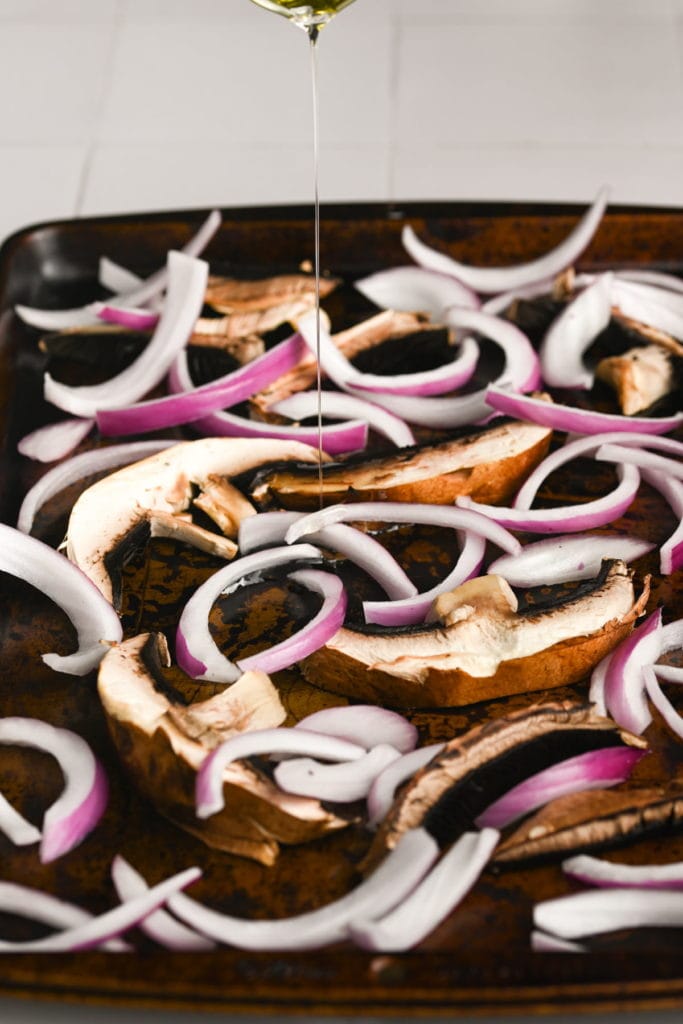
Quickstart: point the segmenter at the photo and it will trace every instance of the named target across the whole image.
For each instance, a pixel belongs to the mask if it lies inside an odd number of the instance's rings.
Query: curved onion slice
[[[638,865],[617,863],[583,854],[568,859],[562,862],[562,870],[569,876],[588,885],[604,888],[620,887],[625,888],[665,889],[676,889],[683,888],[683,862],[663,864],[652,864]]]
[[[195,792],[197,817],[207,819],[224,808],[223,791],[223,773],[230,763],[236,760],[261,754],[292,754],[315,757],[332,761],[348,761],[363,757],[366,752],[364,747],[350,741],[303,729],[283,728],[252,730],[246,734],[239,734],[225,741],[211,751],[202,764],[197,774]]]
[[[363,919],[358,914],[349,925],[350,937],[362,948],[375,951],[396,952],[414,947],[439,925],[461,901],[476,882],[498,841],[499,833],[494,829],[485,829],[479,832],[468,832],[461,836],[417,887],[394,909],[381,918]]]
[[[351,521],[374,521],[420,524],[452,527],[459,530],[467,530],[485,538],[511,554],[521,551],[521,543],[507,531],[487,517],[468,510],[444,506],[396,502],[359,502],[346,505],[342,504],[332,505],[305,516],[292,524],[286,533],[286,542],[290,545],[304,536],[336,523]]]
[[[646,694],[668,727],[679,737],[683,739],[683,719],[664,693],[661,688],[654,667],[647,666],[643,668],[643,676]]]
[[[681,927],[683,923],[683,893],[645,889],[614,888],[610,889],[596,889],[548,900],[540,903],[534,909],[534,923],[538,928],[566,939],[579,938],[618,930],[645,927]]]
[[[661,608],[652,614],[612,651],[605,675],[604,696],[607,711],[618,725],[638,735],[645,731],[652,719],[645,695],[645,681],[643,675],[643,667],[656,661],[661,648]]]
[[[683,338],[683,298],[680,294],[647,284],[637,282],[615,279],[613,287],[613,303],[624,317],[638,321],[678,339]]]
[[[56,728],[40,719],[9,717],[0,719],[0,744],[26,746],[44,751],[56,759],[64,775],[65,785],[63,792],[44,814],[40,858],[42,863],[51,862],[68,852],[81,842],[100,820],[107,804],[108,788],[105,773],[86,742],[72,731]]]
[[[668,476],[648,468],[644,468],[640,471],[644,481],[659,491],[671,507],[678,522],[677,526],[672,534],[660,547],[660,570],[663,574],[668,575],[683,567],[683,483],[677,479]]]
[[[348,739],[369,749],[380,744],[390,745],[403,754],[412,750],[417,742],[418,734],[416,727],[402,715],[394,711],[374,705],[355,704],[321,709],[307,716],[298,722],[295,728],[302,728],[343,739]]]
[[[459,389],[469,382],[475,371],[479,357],[479,346],[473,338],[465,337],[459,347],[459,351],[452,361],[432,370],[392,375],[385,375],[364,373],[362,379],[353,380],[353,387],[362,392],[428,396],[444,394]]]
[[[646,451],[620,444],[602,444],[595,453],[595,458],[599,461],[626,462],[636,466],[640,469],[647,468],[683,480],[683,461],[677,462],[675,459],[660,455],[654,452]],[[678,446],[680,450],[679,454],[683,458],[683,443],[670,439],[672,443]]]
[[[98,385],[72,387],[55,381],[48,372],[44,379],[44,395],[46,400],[75,415],[87,417],[96,415],[100,410],[113,408],[134,402],[149,391],[163,379],[177,353],[185,344],[193,328],[202,306],[208,273],[208,264],[177,252],[170,252],[168,258],[168,289],[163,311],[156,329],[145,349],[128,367],[112,378]]]
[[[239,660],[237,664],[242,673],[256,669],[270,674],[290,667],[324,645],[339,629],[343,623],[347,604],[346,593],[341,579],[332,573],[311,569],[290,573],[288,578],[323,597],[323,603],[317,614],[301,629],[287,639],[257,654]]]
[[[42,655],[43,661],[56,671],[77,675],[85,675],[99,664],[109,644],[117,643],[122,637],[122,626],[116,613],[97,588],[82,572],[65,557],[44,543],[4,524],[0,524],[0,570],[8,573],[33,585],[62,608],[77,630],[78,650],[68,656],[51,653]]]
[[[604,717],[608,716],[605,700],[605,682],[611,656],[609,653],[600,661],[591,674],[589,692],[589,701],[594,705],[596,713]]]
[[[607,327],[611,318],[613,274],[606,273],[598,276],[596,280],[574,298],[554,320],[543,338],[540,348],[541,371],[544,382],[548,387],[571,388],[591,388],[594,381],[594,374],[584,365],[583,356],[597,335]]]
[[[479,308],[480,302],[475,292],[451,276],[437,273],[420,267],[410,266],[399,266],[380,271],[356,281],[354,287],[379,308],[410,312],[421,312],[427,314],[433,322],[442,323],[446,310],[453,306],[462,306],[474,309]]]
[[[215,572],[194,593],[184,608],[178,624],[176,636],[176,659],[179,666],[190,676],[216,682],[235,682],[242,674],[241,670],[221,653],[211,635],[208,622],[211,606],[221,593],[251,573],[279,566],[296,559],[320,559],[320,551],[311,545],[303,544],[291,547],[281,547],[249,555],[234,561]]]
[[[19,942],[0,940],[0,952],[74,952],[95,947],[106,941],[119,936],[125,931],[137,924],[176,893],[201,877],[201,871],[197,868],[190,868],[171,877],[149,889],[145,893],[98,916],[41,939]]]
[[[311,758],[296,758],[284,761],[275,768],[274,777],[279,787],[287,793],[316,798],[325,802],[350,803],[366,797],[375,778],[387,766],[401,757],[400,751],[388,744],[378,744],[355,760],[331,765],[321,763]]]
[[[503,576],[512,587],[529,587],[595,577],[598,573],[603,559],[619,559],[628,563],[651,551],[655,545],[639,539],[627,536],[596,534],[566,534],[551,537],[525,546],[518,556],[502,555],[488,566],[488,572]]]
[[[639,471],[633,466],[618,465],[616,470],[621,482],[607,495],[578,505],[562,506],[540,510],[511,508],[479,504],[465,495],[456,499],[456,505],[460,508],[475,511],[510,529],[540,533],[580,532],[608,524],[620,517],[629,508],[636,496],[640,481]]]
[[[507,267],[479,267],[463,264],[442,253],[437,252],[419,240],[411,227],[407,225],[403,228],[402,241],[410,256],[422,267],[454,277],[479,293],[492,294],[517,288],[555,275],[574,263],[589,244],[602,219],[608,200],[608,189],[604,186],[598,193],[595,200],[569,235],[554,249],[532,261]]]
[[[173,896],[168,902],[169,908],[182,920],[197,930],[219,942],[243,949],[262,951],[288,951],[315,949],[347,938],[347,924],[353,917],[380,916],[405,899],[429,870],[438,856],[438,844],[423,828],[407,831],[374,872],[348,894],[325,906],[293,917],[275,920],[248,920],[219,913],[183,895]]]
[[[585,946],[568,940],[564,940],[536,929],[531,932],[530,942],[531,948],[534,952],[584,953],[588,951]]]
[[[98,448],[81,453],[54,467],[43,475],[26,494],[21,505],[17,521],[17,528],[25,533],[30,533],[36,514],[49,499],[73,483],[90,475],[131,463],[178,443],[174,441],[140,441],[127,444]]]
[[[368,400],[350,395],[324,391],[320,395],[320,411],[323,416],[329,418],[349,418],[365,420],[370,428],[399,447],[406,447],[415,444],[415,438],[411,430],[403,420]],[[270,407],[273,412],[286,416],[294,420],[302,420],[318,414],[318,392],[298,392],[276,403]]]
[[[48,893],[19,884],[0,880],[0,910],[5,913],[36,921],[62,931],[79,927],[93,921],[93,915],[75,904],[61,900]],[[111,952],[126,952],[132,948],[121,939],[113,938],[101,943],[98,948]]]
[[[33,845],[41,840],[43,833],[16,811],[16,810],[0,792],[0,831],[7,836],[14,845],[19,846]]]
[[[118,306],[106,303],[97,304],[96,313],[98,318],[104,322],[121,326],[134,331],[154,330],[159,319],[159,313],[149,310],[132,307]]]
[[[676,292],[683,292],[683,279],[662,271],[643,270],[631,268],[617,270],[615,274],[619,279],[653,285],[656,287]]]
[[[197,952],[215,948],[215,943],[182,924],[163,909],[157,909],[140,921],[139,926],[142,931],[163,947],[179,952]],[[117,855],[113,860],[111,869],[112,879],[120,900],[124,903],[149,891],[149,887],[143,877],[121,856]]]
[[[392,805],[396,789],[405,781],[410,778],[420,769],[430,762],[444,747],[445,743],[434,743],[407,752],[403,756],[387,765],[375,778],[368,792],[367,798],[368,828],[375,828],[384,818]]]
[[[486,401],[491,408],[499,412],[558,430],[592,435],[610,431],[622,431],[626,437],[630,433],[664,434],[683,423],[683,412],[671,416],[653,418],[596,412],[515,393],[506,388],[491,384],[486,391]]]
[[[58,460],[71,453],[90,432],[94,424],[94,419],[70,418],[59,422],[46,425],[24,436],[17,444],[17,449],[21,455],[42,462],[50,462]]]
[[[338,553],[352,561],[379,583],[391,599],[409,598],[416,594],[416,588],[387,549],[366,532],[342,524],[323,529],[309,538],[311,543]],[[294,522],[303,517],[304,513],[277,511],[263,513],[243,519],[238,532],[238,543],[240,551],[245,555],[257,547],[284,543],[287,530]]]
[[[477,827],[491,827],[502,829],[541,806],[565,794],[616,785],[626,780],[637,762],[644,756],[645,751],[629,747],[609,747],[587,752],[557,763],[548,768],[529,777],[511,789],[487,808],[476,820]]]
[[[366,622],[388,626],[397,626],[415,624],[425,621],[431,610],[434,601],[440,594],[448,592],[466,581],[479,574],[486,552],[486,541],[484,536],[465,530],[459,532],[462,546],[456,563],[450,572],[441,582],[430,589],[414,596],[386,601],[363,601],[363,611]]]

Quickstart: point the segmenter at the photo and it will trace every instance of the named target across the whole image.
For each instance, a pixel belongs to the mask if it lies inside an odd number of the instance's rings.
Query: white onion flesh
[[[488,566],[488,572],[503,576],[512,587],[526,587],[546,585],[596,577],[604,559],[619,559],[628,563],[648,553],[655,545],[639,539],[627,536],[598,534],[592,535],[582,533],[559,535],[526,545],[518,556],[502,555]]]
[[[568,875],[585,884],[602,888],[620,887],[625,888],[666,889],[676,889],[683,888],[683,862],[660,864],[628,864],[614,862],[583,854],[562,861],[562,870]]]
[[[78,928],[92,922],[94,916],[84,909],[72,903],[60,899],[49,893],[19,884],[2,880],[0,884],[0,911],[41,923],[62,931]],[[112,938],[101,942],[96,948],[111,952],[127,952],[131,950],[130,946],[119,938]],[[23,950],[23,944],[18,951]]]
[[[534,923],[537,928],[565,939],[581,938],[626,929],[649,927],[683,927],[683,893],[645,889],[614,888],[610,889],[596,889],[548,900],[540,903],[534,908]]]
[[[94,419],[71,418],[39,428],[24,437],[17,443],[17,451],[24,456],[42,462],[53,462],[70,454],[88,435],[94,425]]]
[[[281,789],[290,794],[312,798],[331,803],[349,803],[366,798],[374,780],[382,770],[401,757],[400,751],[388,744],[378,744],[355,760],[334,764],[322,764],[312,758],[296,758],[285,760],[276,767],[274,773],[275,780]]]
[[[38,828],[26,819],[9,803],[2,793],[0,793],[0,831],[16,846],[27,846],[40,842],[42,834]]]
[[[648,666],[643,669],[643,677],[646,694],[666,724],[674,734],[683,740],[683,719],[679,713],[673,706],[661,688],[654,668]]]
[[[611,318],[611,293],[613,277],[609,272],[599,276],[596,281],[576,296],[553,321],[546,333],[540,347],[541,372],[545,384],[550,387],[567,388],[591,388],[594,381],[594,373],[587,368],[584,362],[585,353],[598,334],[606,328]]]
[[[452,277],[419,267],[411,266],[399,266],[377,272],[355,282],[354,287],[368,299],[380,308],[400,311],[424,313],[435,323],[442,323],[447,310],[453,306],[462,306],[475,309],[479,308],[480,302],[474,291]]]
[[[371,430],[389,440],[398,447],[408,447],[416,444],[414,434],[403,420],[365,398],[334,392],[322,391],[320,395],[320,410],[323,417],[337,419],[365,420]],[[318,392],[303,391],[295,393],[269,407],[273,412],[298,421],[317,415],[318,411]]]
[[[368,749],[381,744],[392,746],[402,754],[412,751],[418,740],[418,729],[406,718],[397,712],[376,705],[352,704],[322,709],[312,713],[299,721],[295,727],[322,733],[359,744]]]
[[[407,752],[401,757],[389,763],[374,779],[367,795],[368,828],[375,828],[385,817],[392,805],[395,793],[398,787],[431,761],[431,760],[444,749],[445,743],[433,743]]]
[[[605,675],[604,696],[607,711],[618,725],[638,735],[645,731],[653,719],[646,700],[643,667],[656,661],[661,648],[661,608],[652,614],[612,651]]]
[[[671,508],[677,521],[677,525],[672,533],[660,547],[660,571],[665,575],[669,575],[683,567],[683,483],[677,479],[648,468],[644,468],[640,471],[644,481],[660,492]]]

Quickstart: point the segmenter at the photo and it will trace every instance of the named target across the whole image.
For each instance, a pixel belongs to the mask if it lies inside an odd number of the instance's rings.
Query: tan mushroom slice
[[[662,347],[676,355],[683,356],[683,344],[671,335],[661,330],[622,314],[618,308],[613,307],[612,312],[613,317],[629,330],[649,341]]]
[[[195,331],[189,340],[188,344],[196,348],[213,349],[219,349],[229,355],[240,365],[245,365],[265,353],[265,343],[259,335],[251,334],[242,337],[234,338],[217,332],[213,326],[216,320],[200,318],[195,325]]]
[[[220,311],[227,313],[259,311],[282,305],[293,300],[302,299],[307,300],[309,308],[315,304],[315,277],[310,274],[286,274],[263,279],[247,280],[216,276],[209,276],[205,297],[207,304]],[[324,300],[338,285],[340,280],[323,276],[320,279],[320,297]]]
[[[157,534],[173,535],[204,547],[214,536],[208,531],[187,523],[183,515],[192,503],[196,489],[209,488],[215,518],[217,501],[216,482],[219,477],[227,480],[269,462],[292,459],[317,463],[318,453],[308,446],[296,442],[254,439],[209,438],[179,444],[107,476],[84,491],[74,504],[67,528],[66,555],[83,570],[109,600],[113,600],[118,579],[118,572],[128,544],[147,537],[153,525]],[[226,501],[225,516],[236,525],[251,511],[242,495],[237,500],[233,490],[226,487],[221,491]],[[213,542],[224,557],[231,557],[235,550],[234,544],[216,534]]]
[[[468,495],[480,502],[491,504],[505,503],[512,497],[526,477],[547,453],[552,436],[552,429],[525,422],[506,420],[457,438],[435,443],[424,443],[370,458],[363,453],[326,465],[323,470],[322,499],[325,505],[348,501],[392,501],[452,504],[458,496]],[[321,489],[317,468],[294,464],[267,469],[257,475],[251,488],[251,496],[262,507],[277,505],[292,509],[310,509],[320,503]]]
[[[648,408],[675,389],[678,381],[675,363],[681,359],[668,350],[658,345],[652,344],[634,348],[620,355],[608,357],[601,360],[596,367],[596,376],[614,388],[622,412],[627,415],[633,415]]]
[[[206,820],[195,816],[194,791],[196,772],[209,752],[221,742],[240,732],[280,726],[286,714],[275,689],[265,673],[251,671],[230,687],[205,702],[184,706],[172,698],[163,688],[163,668],[169,664],[168,650],[162,634],[141,634],[110,650],[101,663],[98,678],[98,690],[115,748],[139,791],[167,818],[212,847],[245,856],[267,865],[274,864],[281,843],[292,844],[309,841],[346,826],[348,822],[325,810],[318,801],[284,794],[269,778],[247,761],[233,762],[224,772],[225,810]]]
[[[343,626],[327,644],[301,662],[305,679],[323,689],[352,698],[373,701],[387,706],[424,708],[455,707],[504,696],[573,684],[582,678],[627,635],[647,602],[648,586],[636,601],[631,573],[624,562],[603,562],[603,569],[596,579],[587,581],[570,597],[519,612],[514,594],[502,578],[493,575],[469,581],[438,600],[437,608],[445,609],[443,622],[408,627]]]
[[[232,313],[214,318],[200,318],[195,327],[195,332],[200,334],[206,343],[212,336],[220,340],[221,347],[248,336],[265,334],[287,323],[291,325],[293,331],[297,319],[312,308],[313,304],[308,298],[298,298],[267,309]]]
[[[520,781],[560,761],[587,751],[621,743],[643,749],[646,745],[644,740],[621,729],[611,720],[597,715],[591,705],[566,702],[538,704],[506,716],[484,722],[453,740],[403,787],[377,833],[367,859],[368,864],[376,862],[388,849],[392,849],[405,831],[420,826],[426,828],[443,846],[471,827],[476,819],[487,807]]]
[[[552,801],[528,818],[500,843],[493,859],[497,864],[513,866],[535,860],[567,856],[578,851],[595,850],[637,839],[649,833],[679,828],[683,820],[683,782],[677,780],[668,785],[659,787],[632,787],[616,790],[609,789],[569,794]]]

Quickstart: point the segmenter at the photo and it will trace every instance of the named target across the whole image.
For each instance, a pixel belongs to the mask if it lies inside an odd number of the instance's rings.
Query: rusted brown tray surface
[[[677,934],[662,931],[604,940],[591,955],[534,954],[529,949],[533,902],[571,890],[557,865],[485,874],[458,910],[415,951],[399,955],[370,955],[345,944],[312,953],[255,954],[228,949],[202,954],[169,954],[139,940],[139,954],[5,955],[0,958],[0,993],[203,1010],[419,1015],[593,1010],[683,1006],[683,975]],[[357,879],[356,867],[369,843],[360,826],[308,846],[284,850],[272,869],[211,850],[166,822],[140,798],[121,771],[109,741],[92,678],[58,676],[41,663],[41,651],[69,649],[71,628],[60,612],[31,588],[0,574],[0,715],[32,715],[81,732],[92,744],[110,774],[111,801],[103,823],[75,852],[51,865],[40,866],[36,851],[17,850],[0,835],[0,877],[42,888],[100,912],[116,900],[109,876],[112,854],[120,851],[152,881],[195,863],[205,872],[192,894],[232,913],[258,917],[287,915],[317,906],[344,893]],[[105,254],[143,275],[159,266],[169,248],[181,246],[203,215],[198,211],[52,223],[25,230],[8,241],[0,254],[0,426],[3,442],[0,470],[0,518],[13,524],[22,494],[41,471],[16,455],[16,440],[51,416],[40,398],[40,363],[35,354],[36,333],[22,327],[10,310],[14,303],[75,305],[95,295],[98,258]],[[323,209],[322,265],[349,280],[379,268],[408,262],[399,241],[406,219],[420,232],[472,263],[506,263],[537,255],[561,239],[575,223],[579,209],[560,206],[409,204],[398,207],[359,205]],[[223,225],[206,254],[215,270],[237,275],[292,270],[312,254],[311,210],[300,208],[224,210]],[[589,268],[618,263],[680,272],[683,267],[683,210],[612,209],[581,265]],[[161,541],[145,562],[128,570],[127,632],[162,626],[172,619],[172,607],[159,611],[159,596],[171,572],[189,584],[202,570],[202,560]],[[7,748],[0,751],[0,785],[21,810],[36,821],[59,787],[48,757]],[[442,713],[413,714],[423,743],[451,737],[471,724],[535,700],[582,696],[584,686]],[[674,527],[671,512],[655,493],[646,490],[618,526],[660,543]],[[681,773],[681,747],[656,723],[652,736],[655,753],[638,764],[636,781],[657,780]],[[284,698],[293,720],[330,701],[291,673],[281,675]],[[683,859],[683,837],[662,836],[625,848],[624,861]],[[650,606],[664,605],[667,621],[683,615],[681,572],[654,585]],[[58,542],[73,492],[53,501],[38,527],[42,535]],[[585,476],[585,466],[567,470],[560,489],[578,497],[602,482]],[[15,921],[0,921],[16,937],[33,934]],[[142,604],[134,596],[143,573],[151,573]],[[639,574],[658,571],[652,555],[636,565]]]

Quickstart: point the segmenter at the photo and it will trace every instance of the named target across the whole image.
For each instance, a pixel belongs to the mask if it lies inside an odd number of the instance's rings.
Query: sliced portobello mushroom
[[[403,833],[412,828],[425,827],[443,847],[450,844],[463,832],[475,827],[474,822],[487,807],[515,785],[532,775],[566,758],[602,747],[625,744],[641,748],[647,746],[644,740],[623,730],[611,720],[597,715],[591,705],[566,702],[536,704],[504,717],[486,721],[446,744],[444,748],[400,790],[391,809],[379,828],[366,860],[366,866],[374,865],[388,850],[394,847]]]
[[[631,631],[635,619],[644,611],[649,591],[648,580],[640,597],[636,600],[631,572],[622,560],[605,561],[599,576],[578,586],[573,595],[520,610],[514,592],[500,576],[491,575],[471,580],[436,600],[435,611],[440,620],[423,625],[392,628],[366,625],[344,625],[327,644],[301,663],[304,678],[327,691],[395,707],[431,708],[460,706],[510,695],[572,684],[580,680]]]
[[[179,444],[109,475],[85,490],[74,504],[69,520],[65,545],[67,556],[85,572],[107,598],[116,604],[120,598],[120,569],[132,546],[137,546],[151,534],[173,536],[224,558],[232,558],[238,549],[234,541],[188,521],[186,511],[193,505],[197,489],[207,495],[200,503],[215,522],[238,525],[245,516],[256,511],[230,483],[231,478],[272,460],[295,459],[299,462],[317,462],[318,453],[308,446],[296,442],[254,439],[208,438]]]
[[[205,298],[207,303],[217,310],[227,313],[256,311],[269,309],[287,302],[303,298],[307,300],[309,307],[315,304],[316,281],[313,275],[300,273],[279,275],[267,278],[250,280],[211,275],[208,280]],[[324,300],[338,285],[340,280],[322,275],[320,279],[320,297]]]
[[[614,389],[622,412],[626,415],[634,415],[645,410],[683,384],[683,357],[659,345],[651,344],[633,348],[623,354],[604,358],[596,366],[596,376]]]
[[[509,501],[531,470],[546,456],[552,436],[552,429],[516,420],[505,420],[458,437],[436,443],[422,443],[385,454],[369,457],[363,453],[323,466],[322,500],[325,505],[348,501],[393,501],[452,504],[458,496],[469,495],[479,502],[498,504]],[[294,463],[270,467],[257,474],[250,488],[251,496],[260,508],[279,507],[298,510],[317,507],[321,499],[321,488],[317,467]]]
[[[647,834],[679,830],[683,824],[683,781],[677,780],[667,785],[611,789],[569,794],[552,801],[528,818],[500,843],[493,859],[499,866],[515,866],[529,862],[562,858],[579,851],[603,849],[636,840]]]
[[[248,672],[232,686],[203,702],[185,705],[165,682],[162,670],[171,663],[163,634],[140,634],[111,649],[99,665],[98,690],[113,743],[122,762],[140,792],[167,818],[212,847],[272,865],[277,858],[280,844],[294,844],[314,840],[349,823],[324,809],[318,801],[284,794],[275,783],[249,761],[234,761],[224,772],[225,809],[208,819],[198,819],[195,813],[195,777],[198,769],[210,750],[237,733],[280,726],[287,716],[274,686],[263,672]]]

